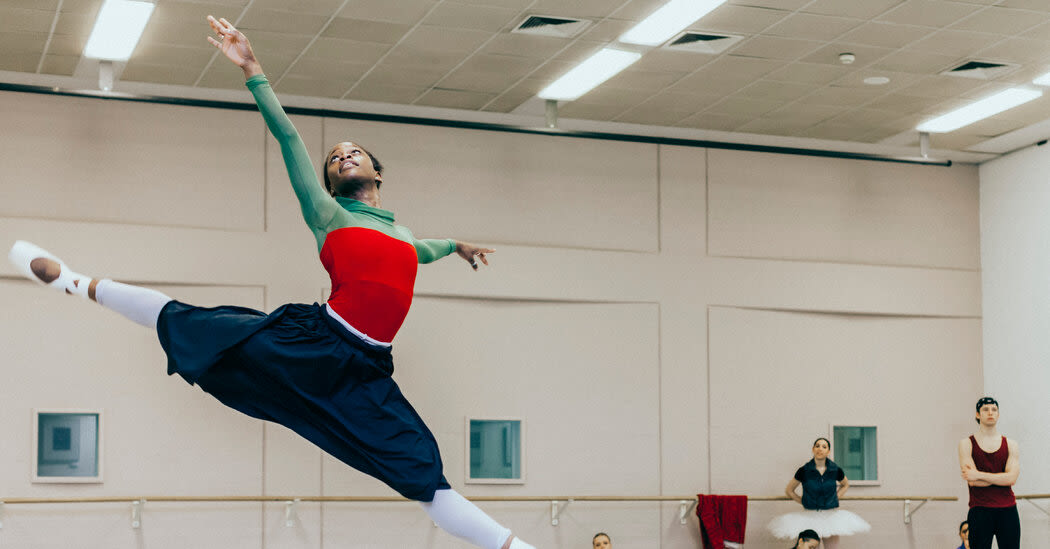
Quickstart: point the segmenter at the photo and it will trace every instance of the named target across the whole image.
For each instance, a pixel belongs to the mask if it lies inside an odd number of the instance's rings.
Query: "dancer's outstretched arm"
[[[219,49],[232,62],[243,70],[247,83],[270,131],[279,142],[291,184],[299,202],[305,221],[314,234],[319,250],[322,246],[328,230],[327,226],[340,207],[336,201],[324,191],[311,164],[309,154],[300,136],[281,106],[267,80],[246,36],[235,28],[224,18],[217,19],[209,15],[207,19],[218,39],[208,36],[208,41]]]

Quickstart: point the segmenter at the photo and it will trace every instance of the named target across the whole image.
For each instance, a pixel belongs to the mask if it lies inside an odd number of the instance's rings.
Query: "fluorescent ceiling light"
[[[124,61],[130,57],[137,44],[154,8],[153,4],[148,2],[125,0],[105,0],[84,50],[84,57],[100,59]]]
[[[1043,95],[1043,91],[1019,87],[1003,91],[950,112],[921,124],[916,129],[921,132],[940,133],[946,133],[1007,110],[1035,99]]]
[[[1033,83],[1038,85],[1045,86],[1050,86],[1050,73],[1047,73],[1033,80]]]
[[[664,42],[725,2],[725,0],[671,0],[642,21],[629,30],[618,39],[622,42],[650,46],[656,46]]]
[[[626,51],[609,48],[604,48],[581,63],[539,92],[538,97],[545,99],[571,101],[576,99],[621,71],[641,57],[640,53]]]

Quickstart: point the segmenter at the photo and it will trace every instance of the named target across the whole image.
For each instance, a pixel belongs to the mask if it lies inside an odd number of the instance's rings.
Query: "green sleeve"
[[[268,128],[280,145],[283,157],[292,187],[300,204],[304,220],[314,234],[320,250],[327,233],[327,225],[340,208],[337,202],[324,191],[311,164],[308,152],[300,136],[281,106],[265,75],[250,76],[246,83],[254,98]]]
[[[457,247],[454,239],[427,239],[417,240],[413,238],[413,244],[416,250],[418,262],[422,264],[430,263],[453,253]]]

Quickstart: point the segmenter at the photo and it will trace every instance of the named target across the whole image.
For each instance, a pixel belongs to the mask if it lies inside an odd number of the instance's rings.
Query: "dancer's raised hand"
[[[255,56],[249,41],[246,36],[235,28],[229,21],[224,18],[217,19],[210,15],[206,17],[212,29],[216,34],[217,38],[208,35],[207,40],[221,51],[229,59],[243,70],[246,78],[262,72],[261,66]]]

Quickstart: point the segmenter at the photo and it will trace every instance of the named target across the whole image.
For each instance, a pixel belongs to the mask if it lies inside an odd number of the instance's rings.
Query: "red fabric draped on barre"
[[[698,494],[698,503],[696,513],[699,518],[699,526],[704,549],[723,549],[726,541],[743,545],[746,528],[747,512],[747,496],[727,495],[712,495]]]

